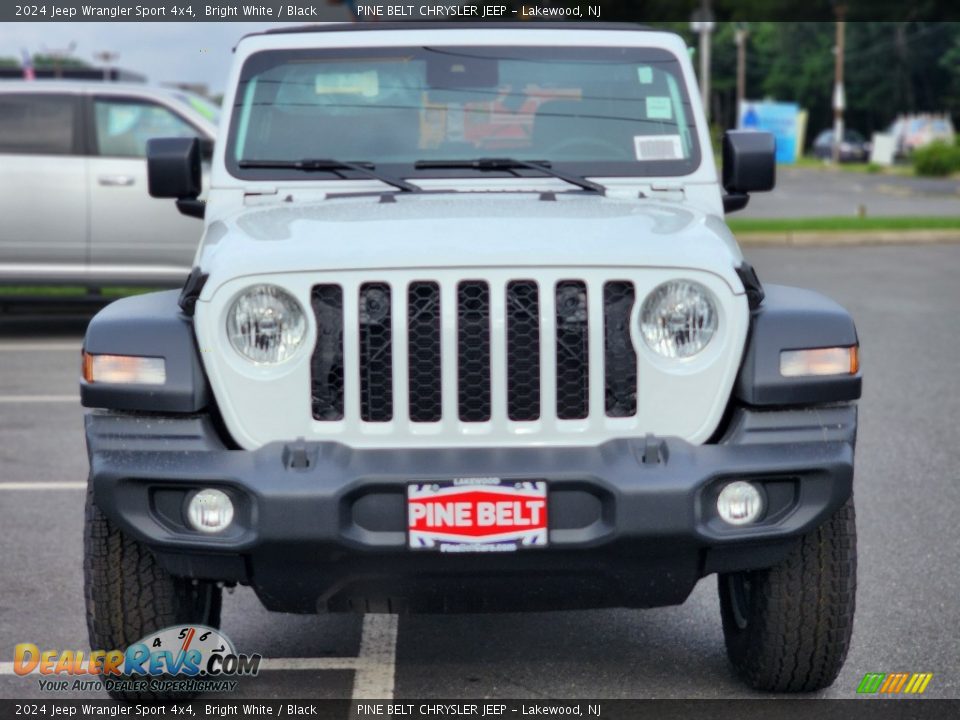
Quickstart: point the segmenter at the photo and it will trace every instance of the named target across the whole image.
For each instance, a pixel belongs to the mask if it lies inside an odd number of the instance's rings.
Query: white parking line
[[[29,491],[36,490],[64,490],[85,489],[87,486],[87,482],[53,481],[47,482],[0,482],[0,491],[7,490]]]
[[[78,343],[0,343],[0,352],[27,352],[50,351],[73,351],[77,352],[81,350],[82,345]]]
[[[357,659],[359,662],[354,677],[352,700],[385,699],[392,700],[394,691],[397,637],[398,631],[398,616],[391,614],[366,614],[363,618],[363,626],[360,647]]]
[[[363,616],[363,622],[359,653],[356,657],[300,658],[264,658],[259,668],[263,671],[334,670],[351,670],[355,671],[352,695],[352,700],[393,699],[394,689],[398,619],[397,615],[377,614],[368,614]],[[14,662],[0,662],[0,676],[15,675]]]
[[[80,399],[79,395],[0,395],[0,404],[15,404],[38,403],[79,403]]]

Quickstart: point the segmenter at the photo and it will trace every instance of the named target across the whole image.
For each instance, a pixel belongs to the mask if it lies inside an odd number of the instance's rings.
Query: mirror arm
[[[176,206],[180,213],[186,216],[203,219],[205,215],[206,202],[195,198],[181,198],[176,200]]]
[[[728,214],[734,212],[741,210],[747,206],[749,201],[750,197],[747,193],[735,192],[731,192],[724,195],[722,199],[723,201],[724,212]]]

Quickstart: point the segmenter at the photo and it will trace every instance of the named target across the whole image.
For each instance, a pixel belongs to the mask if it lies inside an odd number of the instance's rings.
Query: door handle
[[[135,181],[134,177],[123,175],[106,175],[98,177],[98,183],[102,186],[113,187],[132,186]]]

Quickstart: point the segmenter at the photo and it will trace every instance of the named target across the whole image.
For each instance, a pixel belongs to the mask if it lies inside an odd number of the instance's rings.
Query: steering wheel
[[[570,152],[574,148],[583,148],[586,154],[592,148],[601,152],[599,158],[585,158],[589,159],[623,159],[623,147],[605,139],[593,137],[572,137],[560,141],[549,147],[547,152],[552,158],[555,154],[561,156],[566,152]],[[574,152],[572,160],[579,154]]]

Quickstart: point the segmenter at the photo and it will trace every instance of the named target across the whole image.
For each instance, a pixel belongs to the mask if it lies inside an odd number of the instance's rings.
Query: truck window
[[[14,93],[10,94],[0,94],[0,153],[19,154],[55,155],[74,154],[76,143],[77,102],[74,96],[68,95]]]
[[[113,99],[97,98],[94,103],[97,154],[102,156],[123,157],[145,157],[147,140],[158,137],[196,137],[202,135],[195,127],[172,111],[156,103],[133,99]]]

